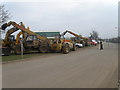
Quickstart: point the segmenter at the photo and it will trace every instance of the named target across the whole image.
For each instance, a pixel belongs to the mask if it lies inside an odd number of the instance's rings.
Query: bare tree
[[[99,37],[99,35],[97,31],[92,31],[90,34],[90,38],[94,39],[98,39]]]
[[[5,10],[5,6],[4,5],[0,5],[0,28],[1,26],[1,25],[7,21],[10,17],[10,12],[9,14],[8,10]],[[0,29],[0,41],[3,37],[4,38],[6,32],[5,31],[1,31]]]
[[[5,6],[4,5],[0,5],[0,24],[2,24],[7,21],[10,17],[10,12],[9,14],[8,10],[5,10]]]

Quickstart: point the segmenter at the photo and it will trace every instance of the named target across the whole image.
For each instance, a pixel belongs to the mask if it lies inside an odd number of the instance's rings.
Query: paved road
[[[112,44],[104,43],[104,50],[100,51],[98,48],[98,46],[87,48],[82,48],[74,52],[73,51],[68,54],[61,54],[61,53],[45,55],[33,58],[29,59],[31,60],[17,62],[5,64],[3,64],[3,88],[112,88],[116,87],[117,75],[118,59],[117,46],[116,44]]]

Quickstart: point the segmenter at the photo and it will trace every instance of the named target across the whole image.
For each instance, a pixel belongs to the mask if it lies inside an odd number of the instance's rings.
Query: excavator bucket
[[[5,30],[7,27],[7,23],[6,23],[2,25],[1,28],[3,30]]]

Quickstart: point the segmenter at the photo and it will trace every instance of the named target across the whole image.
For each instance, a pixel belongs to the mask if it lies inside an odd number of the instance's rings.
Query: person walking
[[[100,50],[103,50],[103,43],[104,42],[100,41]]]

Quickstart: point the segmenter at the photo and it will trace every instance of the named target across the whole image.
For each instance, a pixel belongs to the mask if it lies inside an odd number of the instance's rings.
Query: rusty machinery
[[[41,36],[29,30],[29,28],[25,28],[25,27],[22,22],[19,24],[15,23],[17,22],[10,21],[10,22],[3,24],[1,27],[2,30],[6,30],[6,28],[12,25],[14,27],[10,29],[9,29],[6,34],[5,39],[3,41],[2,48],[7,48],[5,49],[4,49],[3,54],[4,54],[6,53],[7,56],[7,53],[4,51],[7,51],[9,48],[9,50],[13,50],[16,54],[20,54],[21,50],[19,40],[20,42],[20,35],[22,35],[22,38],[21,38],[23,42],[24,47],[24,51],[38,50],[40,52],[47,52],[48,48],[48,45],[47,38]],[[16,41],[12,39],[11,38],[11,34],[19,30],[20,30],[21,30],[20,34],[19,32],[16,39]]]
[[[16,54],[20,54],[21,50],[20,45],[20,40],[22,40],[24,48],[23,47],[24,51],[24,52],[33,50],[37,50],[37,51],[45,53],[46,52],[51,52],[49,51],[57,52],[59,51],[65,53],[65,54],[69,53],[70,49],[71,50],[75,51],[76,49],[75,42],[71,40],[67,40],[64,38],[60,38],[63,36],[68,32],[69,33],[77,37],[79,37],[85,40],[87,40],[87,38],[83,37],[81,37],[78,35],[70,31],[66,31],[60,35],[59,34],[58,38],[50,39],[45,38],[47,37],[40,36],[40,35],[35,33],[31,31],[30,30],[29,28],[25,28],[25,27],[22,22],[19,24],[15,23],[17,22],[10,21],[10,22],[3,24],[1,27],[2,30],[6,30],[6,28],[12,25],[14,27],[10,29],[9,29],[6,34],[5,38],[3,42],[3,47],[7,49],[5,50],[11,49],[9,50],[13,50]],[[15,38],[11,36],[11,34],[19,30],[20,30],[22,30],[17,34],[16,41]],[[22,38],[19,37],[22,35]]]
[[[66,33],[69,33],[75,36],[75,37],[83,39],[84,40],[83,41],[87,47],[88,43],[88,38],[80,36],[70,31],[66,30],[66,31],[62,33],[59,37],[60,38],[52,39],[51,41],[54,43],[50,44],[51,48],[49,48],[53,51],[60,51],[66,54],[70,52],[70,50],[71,50],[75,51],[76,49],[76,45],[74,44],[78,43],[78,41],[79,41],[79,43],[82,41],[82,40],[81,40],[77,40],[77,42],[74,40],[66,40],[64,36],[65,36]],[[54,41],[52,41],[52,40],[53,40]]]
[[[82,36],[77,34],[67,30],[62,34],[65,35],[67,33],[69,33],[75,36],[73,39],[77,44],[78,43],[84,44],[86,46],[90,45],[89,44],[88,39],[89,41],[89,38],[83,37]],[[76,40],[74,40],[74,39],[75,39]],[[81,41],[81,39],[82,39],[82,40]]]

